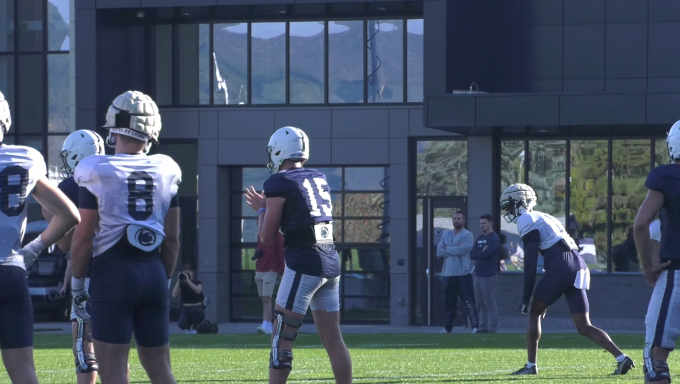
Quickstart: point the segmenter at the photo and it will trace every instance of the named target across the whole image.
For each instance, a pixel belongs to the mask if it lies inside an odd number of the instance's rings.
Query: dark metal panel
[[[162,127],[161,143],[163,139],[197,139],[199,136],[199,113],[197,109],[191,110],[165,109],[160,111],[163,125]]]
[[[78,42],[78,48],[75,53],[76,57],[75,67],[76,97],[76,105],[78,109],[96,109],[97,86],[95,65],[97,52],[96,30],[97,26],[96,17],[96,11],[93,9],[77,9],[75,12],[78,22],[76,25],[76,39]]]
[[[446,78],[447,74],[446,70],[447,42],[446,30],[447,20],[447,2],[441,1],[425,1],[424,4],[424,36],[428,36],[424,41],[424,52],[423,63],[424,67],[423,86],[423,93],[425,97],[430,96],[442,96],[446,94]]]
[[[634,95],[578,95],[560,96],[560,125],[586,125],[645,124],[645,105],[646,101],[644,93]]]
[[[680,104],[680,96],[679,92],[674,94],[647,94],[647,116],[646,123],[651,124],[671,124],[679,120],[680,120],[680,110],[678,107]]]
[[[477,107],[476,112],[476,126],[523,125],[557,125],[559,122],[559,96],[524,96],[510,95],[501,97],[489,96],[490,97],[481,96],[476,98]]]
[[[427,127],[433,127],[464,126],[475,126],[475,97],[471,96],[447,96],[443,97],[431,98],[427,99],[426,108],[423,112],[427,114]]]
[[[192,0],[189,2],[185,0],[141,0],[141,7],[160,7],[183,6],[212,6],[217,5],[217,0]]]
[[[680,89],[680,76],[675,78],[647,78],[647,84],[648,82],[647,88],[649,92],[661,92],[665,93],[670,92],[678,92]]]
[[[564,30],[564,79],[591,79],[604,77],[604,50],[605,46],[604,42],[605,28],[604,24],[598,25],[565,25]]]
[[[533,80],[523,81],[522,86],[522,92],[539,93],[549,93],[562,92],[562,79],[558,80]]]
[[[649,0],[606,0],[606,23],[624,23],[647,22],[648,8]]]
[[[97,0],[97,8],[137,8],[141,6],[141,0]]]
[[[96,6],[96,1],[94,0],[74,0],[74,9],[94,9]]]
[[[680,2],[676,0],[649,0],[649,22],[670,21],[680,21]]]
[[[568,0],[564,2],[564,25],[575,24],[597,24],[605,22],[605,0]]]
[[[647,92],[647,79],[643,78],[638,79],[605,79],[605,92],[610,93],[642,93]]]
[[[562,80],[563,48],[563,27],[561,26],[534,26],[524,27],[522,31],[521,53],[522,55],[522,76],[523,80]]]
[[[563,80],[563,91],[566,93],[600,93],[604,92],[604,79],[589,79],[587,80]]]
[[[389,109],[338,109],[331,111],[332,131],[332,138],[385,138],[389,137]]]
[[[605,67],[605,72],[606,78],[643,78],[647,76],[647,23],[632,23],[630,24],[615,24],[606,26]]]
[[[548,25],[562,25],[563,21],[563,0],[522,0],[522,19],[523,25],[531,26]]]
[[[649,52],[648,63],[649,66],[648,77],[680,77],[680,51],[678,48],[680,45],[680,22],[666,22],[662,23],[649,23]]]

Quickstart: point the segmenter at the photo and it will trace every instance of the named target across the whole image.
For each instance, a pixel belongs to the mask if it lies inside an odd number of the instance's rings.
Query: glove
[[[39,236],[17,252],[23,257],[25,265],[26,270],[30,269],[40,253],[46,248],[45,244],[41,240],[41,234]]]
[[[75,310],[75,316],[84,321],[89,323],[90,317],[86,310],[85,303],[91,299],[88,292],[85,288],[85,278],[80,278],[72,277],[71,285],[72,289],[73,303],[73,307]]]

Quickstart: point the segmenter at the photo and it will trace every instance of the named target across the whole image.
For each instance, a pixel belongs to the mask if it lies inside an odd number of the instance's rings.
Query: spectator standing
[[[469,253],[473,246],[473,234],[464,228],[465,218],[463,212],[456,212],[452,218],[454,229],[447,231],[443,234],[437,247],[437,258],[444,258],[441,275],[444,281],[445,317],[445,327],[440,333],[451,333],[456,314],[457,300],[459,296],[465,303],[469,313],[469,317],[472,329],[472,333],[476,333],[479,325],[475,299],[472,275],[472,267]]]
[[[475,260],[475,271],[474,288],[480,322],[479,329],[480,333],[497,333],[498,314],[495,295],[501,243],[499,236],[492,230],[493,222],[492,215],[486,214],[480,218],[480,228],[482,235],[477,238],[474,248],[470,252],[470,256],[471,260]]]
[[[272,299],[273,293],[278,277],[283,274],[285,266],[284,256],[283,237],[279,231],[273,244],[269,246],[264,246],[260,240],[259,236],[255,255],[252,259],[256,261],[256,267],[255,280],[258,290],[258,294],[261,298],[263,306],[263,324],[257,327],[257,332],[263,334],[272,334]]]

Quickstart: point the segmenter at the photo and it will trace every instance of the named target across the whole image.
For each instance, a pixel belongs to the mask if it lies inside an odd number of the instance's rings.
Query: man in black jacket
[[[475,246],[470,253],[470,259],[476,261],[474,273],[475,277],[474,281],[475,297],[477,304],[480,321],[479,333],[497,333],[498,314],[495,295],[499,262],[499,256],[501,245],[500,239],[496,233],[492,230],[493,222],[492,215],[486,214],[480,218],[480,228],[483,234],[475,241]]]

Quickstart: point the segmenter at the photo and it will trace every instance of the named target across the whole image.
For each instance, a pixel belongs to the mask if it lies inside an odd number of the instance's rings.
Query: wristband
[[[260,208],[258,211],[258,216],[262,213],[266,211],[266,208]]]
[[[39,255],[47,246],[41,241],[41,233],[38,237],[22,248],[26,250],[27,250],[35,254],[35,255]]]
[[[76,291],[83,290],[85,287],[85,278],[77,278],[73,275],[71,278],[71,287],[72,291]]]

